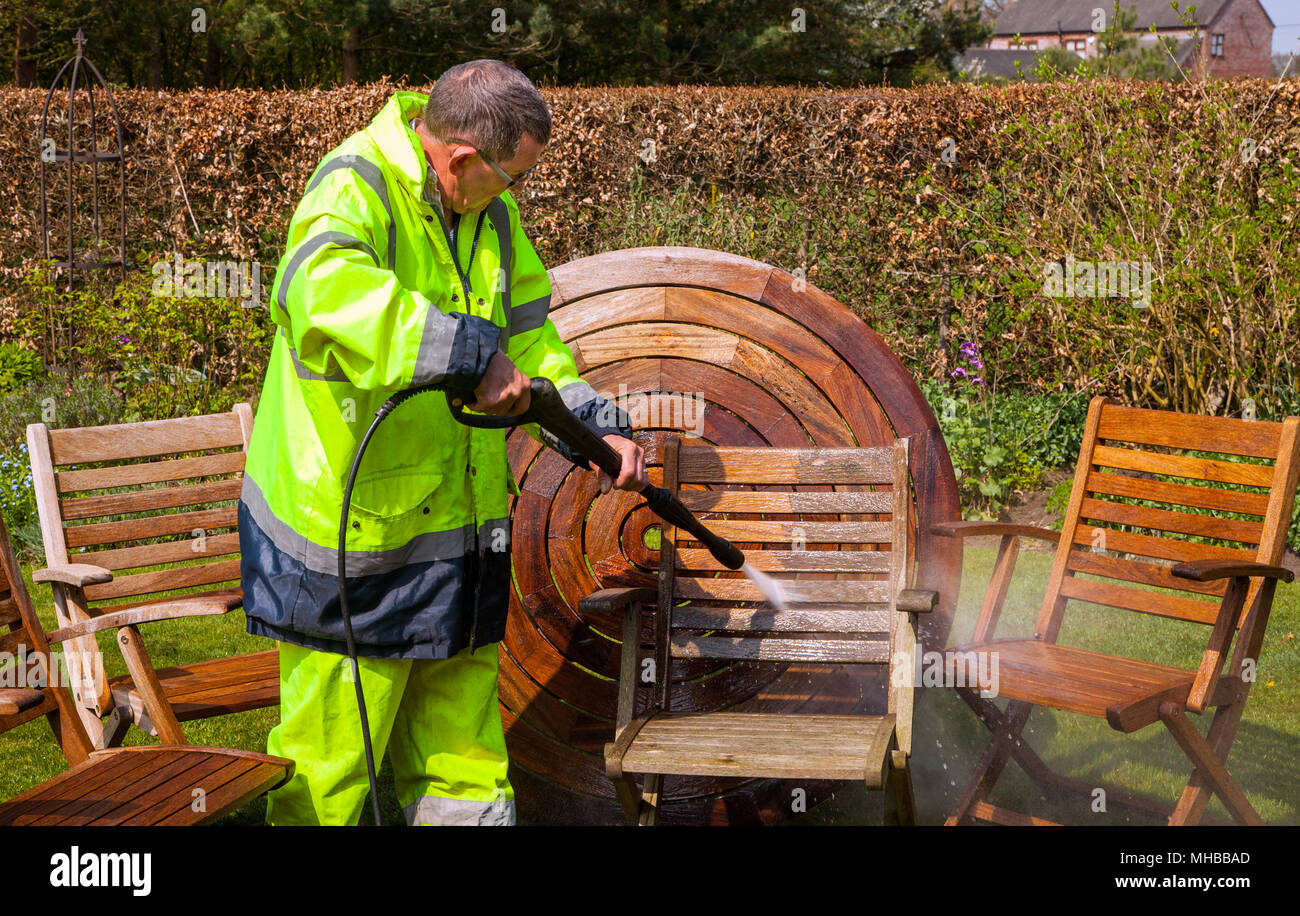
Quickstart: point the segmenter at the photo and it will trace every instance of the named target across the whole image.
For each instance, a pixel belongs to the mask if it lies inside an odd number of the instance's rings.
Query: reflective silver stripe
[[[551,294],[549,293],[542,297],[520,305],[512,309],[509,314],[510,326],[510,334],[518,334],[536,330],[543,327],[547,321],[551,300]]]
[[[347,576],[388,573],[414,563],[457,559],[464,556],[470,544],[474,529],[471,523],[456,529],[420,534],[402,547],[385,550],[348,549]],[[337,549],[316,544],[275,516],[256,482],[245,472],[241,492],[241,500],[247,507],[254,521],[276,546],[312,571],[337,577]]]
[[[385,181],[379,168],[367,160],[353,154],[345,154],[322,164],[306,189],[306,193],[312,192],[328,174],[341,169],[352,169],[367,183],[382,202],[388,217],[388,268],[395,271],[396,231],[394,217]]]
[[[408,825],[475,826],[516,826],[516,812],[514,800],[499,796],[491,801],[479,801],[424,795],[403,809]]]
[[[298,244],[285,269],[284,277],[279,281],[277,301],[281,308],[287,313],[287,292],[299,267],[312,255],[327,244],[347,248],[357,248],[368,253],[378,267],[379,261],[373,249],[365,242],[341,232],[327,231],[304,240]]]
[[[290,356],[296,374],[299,379],[308,380],[333,382],[348,381],[347,377],[341,371],[329,376],[324,376],[314,373],[302,364],[294,347],[289,344],[286,336],[284,343]],[[283,338],[284,328],[282,327],[278,330]]]
[[[584,404],[594,399],[598,396],[592,386],[584,381],[579,380],[571,383],[559,389],[559,393],[564,403],[571,411]]]
[[[428,308],[413,372],[412,385],[436,383],[446,376],[450,363],[456,335],[460,325],[459,321],[430,302]]]
[[[498,238],[499,268],[504,274],[501,293],[505,319],[505,324],[499,336],[499,347],[503,352],[507,351],[509,338],[513,331],[511,325],[513,315],[510,278],[512,270],[511,232],[508,208],[502,198],[498,197],[492,200],[487,208],[487,214]]]

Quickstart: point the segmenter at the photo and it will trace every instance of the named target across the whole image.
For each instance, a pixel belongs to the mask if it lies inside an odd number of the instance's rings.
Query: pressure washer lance
[[[550,380],[542,377],[532,377],[530,384],[530,403],[528,409],[520,415],[496,416],[468,413],[462,404],[473,397],[472,393],[458,393],[428,386],[409,388],[388,399],[380,408],[358,447],[344,491],[339,533],[338,560],[339,601],[352,677],[355,687],[367,766],[374,824],[382,825],[375,765],[368,721],[347,597],[346,574],[346,536],[352,491],[365,450],[381,421],[405,400],[427,391],[444,390],[452,416],[462,424],[479,428],[505,428],[535,423],[566,445],[574,454],[584,456],[616,480],[622,468],[621,455],[571,412]],[[688,532],[705,546],[716,559],[729,569],[738,570],[745,566],[745,555],[730,542],[714,534],[666,489],[648,484],[639,491],[649,508],[662,519]],[[471,629],[471,651],[477,627],[476,620]]]

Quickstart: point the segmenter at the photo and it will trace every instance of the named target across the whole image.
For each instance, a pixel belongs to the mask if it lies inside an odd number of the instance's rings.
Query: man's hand
[[[619,489],[638,491],[650,482],[646,473],[643,450],[633,441],[617,434],[603,436],[604,441],[622,456],[622,465],[619,476],[612,484]],[[611,484],[611,477],[602,470],[598,473],[602,493],[608,492]]]
[[[524,413],[530,405],[530,379],[519,371],[512,361],[499,349],[492,357],[487,370],[474,392],[475,402],[467,405],[469,409],[491,415],[516,415]]]

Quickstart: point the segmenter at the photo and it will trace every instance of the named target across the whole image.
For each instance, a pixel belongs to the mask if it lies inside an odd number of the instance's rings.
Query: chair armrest
[[[16,715],[30,708],[40,705],[44,698],[44,694],[41,690],[20,688],[5,688],[0,690],[0,715]]]
[[[197,616],[225,614],[242,604],[242,596],[232,595],[224,598],[181,599],[108,613],[62,627],[46,635],[52,645],[105,630],[168,619]]]
[[[56,582],[80,588],[93,584],[101,584],[113,580],[113,572],[105,568],[89,564],[64,564],[34,571],[32,577],[34,582]]]
[[[912,613],[927,613],[932,612],[937,603],[939,594],[936,590],[914,589],[903,589],[899,593],[896,604],[897,610]]]
[[[958,521],[936,523],[930,526],[930,532],[935,535],[960,538],[989,535],[1009,535],[1033,538],[1058,544],[1061,532],[1038,527],[1011,523],[986,521]]]
[[[656,603],[658,595],[657,590],[649,588],[633,588],[629,587],[604,589],[593,593],[579,601],[579,612],[584,614],[589,613],[607,613],[616,611],[634,602],[645,604]]]
[[[1253,577],[1267,577],[1281,580],[1288,583],[1294,581],[1294,574],[1288,569],[1256,562],[1224,559],[1204,559],[1181,563],[1173,567],[1171,571],[1174,576],[1202,582],[1242,576]]]

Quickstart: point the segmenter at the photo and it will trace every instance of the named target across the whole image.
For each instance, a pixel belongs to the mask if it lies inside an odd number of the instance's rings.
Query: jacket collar
[[[367,132],[382,151],[392,174],[415,200],[428,202],[441,213],[442,207],[435,183],[432,190],[432,201],[425,196],[426,180],[430,178],[436,183],[436,175],[428,165],[420,140],[411,128],[411,120],[421,116],[427,99],[425,94],[407,91],[400,91],[395,93],[367,127]]]

